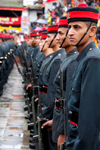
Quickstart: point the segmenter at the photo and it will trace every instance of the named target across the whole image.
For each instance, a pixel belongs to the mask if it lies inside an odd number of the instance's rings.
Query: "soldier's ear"
[[[96,26],[91,26],[90,29],[90,35],[89,33],[90,37],[92,37],[96,34],[97,28]]]

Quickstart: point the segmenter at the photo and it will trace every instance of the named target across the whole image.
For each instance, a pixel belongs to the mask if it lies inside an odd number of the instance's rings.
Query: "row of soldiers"
[[[62,149],[73,150],[100,150],[100,82],[100,50],[96,46],[94,42],[94,37],[96,32],[98,19],[98,12],[96,9],[90,8],[85,4],[79,4],[78,7],[72,8],[68,10],[68,17],[61,17],[58,25],[53,25],[49,26],[47,30],[41,34],[41,32],[33,32],[30,36],[31,38],[26,39],[25,43],[23,43],[19,51],[19,55],[24,69],[22,74],[25,84],[25,101],[27,105],[23,108],[29,112],[25,119],[29,119],[28,123],[28,128],[33,138],[29,141],[36,144],[30,144],[30,148],[38,150],[50,150],[58,150]]]
[[[3,87],[4,85],[7,81],[9,75],[13,67],[14,61],[13,55],[12,55],[14,51],[15,47],[14,41],[14,37],[12,35],[6,34],[2,35],[4,34],[0,34],[0,97],[3,93]]]

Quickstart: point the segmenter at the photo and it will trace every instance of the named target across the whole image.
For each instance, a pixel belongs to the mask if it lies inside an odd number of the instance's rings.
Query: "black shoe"
[[[33,137],[34,135],[34,133],[30,133],[30,137]]]
[[[30,140],[29,138],[29,143],[33,143],[31,138]]]
[[[25,119],[30,119],[30,115],[26,115],[28,116],[25,116]]]
[[[36,149],[35,144],[31,144],[29,145],[30,149],[35,149],[35,147]]]
[[[3,91],[4,90],[0,91],[0,96],[2,96],[3,92]]]
[[[34,129],[33,131],[31,128],[30,133],[34,133]]]
[[[26,122],[29,124],[32,122],[29,120]]]

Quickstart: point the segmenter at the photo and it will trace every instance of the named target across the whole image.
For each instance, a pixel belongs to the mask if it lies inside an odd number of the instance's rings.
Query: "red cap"
[[[37,37],[37,32],[34,32],[30,34],[30,37]]]
[[[37,34],[37,36],[41,36],[41,35],[43,31],[38,31]]]
[[[83,4],[79,4],[78,7],[75,7],[68,10],[68,23],[76,21],[91,22],[93,22],[97,23],[99,18],[98,10],[90,7],[87,7],[87,5],[82,3]]]
[[[53,25],[49,26],[47,30],[48,34],[53,33],[57,33],[58,31],[58,25]]]
[[[81,3],[76,7],[88,7],[87,4],[83,3]]]
[[[34,32],[36,32],[36,30],[31,31]]]
[[[47,32],[43,32],[41,36],[41,39],[46,39],[47,37]]]
[[[58,25],[59,28],[62,27],[68,28],[68,21],[66,16],[64,16],[60,18]]]

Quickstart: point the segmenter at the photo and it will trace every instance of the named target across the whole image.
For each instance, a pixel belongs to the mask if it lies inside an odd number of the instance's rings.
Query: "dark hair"
[[[97,23],[94,22],[93,21],[91,26],[93,26],[97,27]],[[85,22],[87,26],[89,26],[91,22]]]

